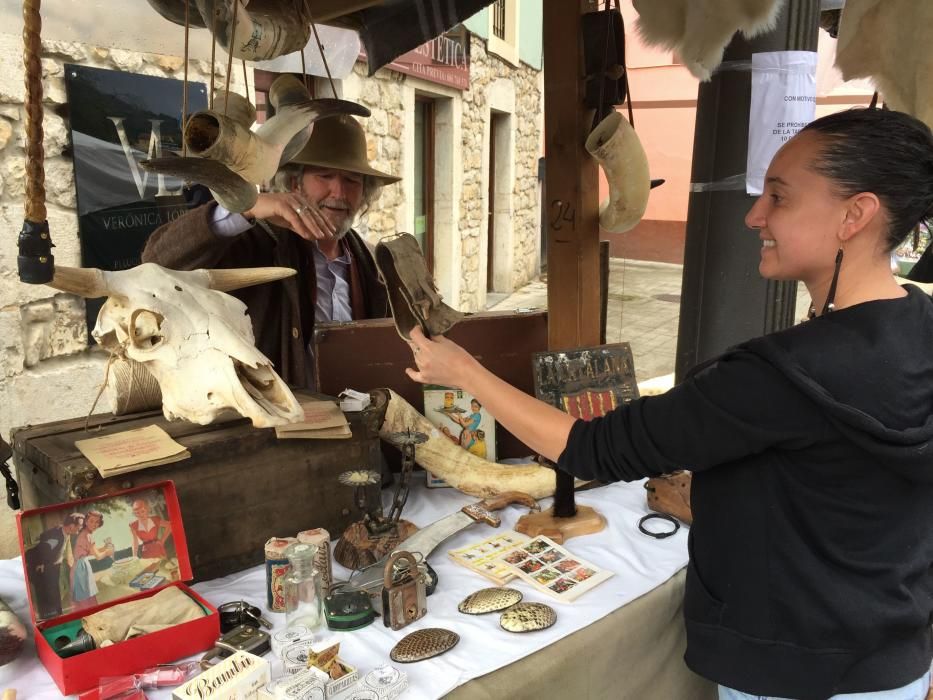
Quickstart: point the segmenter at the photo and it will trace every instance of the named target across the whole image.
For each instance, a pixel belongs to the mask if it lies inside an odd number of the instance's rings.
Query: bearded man
[[[352,227],[357,216],[366,211],[382,187],[401,179],[372,168],[368,162],[366,138],[361,125],[352,117],[343,115],[317,121],[305,149],[277,173],[271,192],[260,194],[254,207],[241,215],[230,212],[211,201],[153,232],[143,252],[141,260],[174,269],[280,266],[296,269],[298,275],[274,283],[245,288],[233,293],[248,306],[257,347],[270,359],[287,384],[313,388],[312,336],[315,322],[388,317],[389,313],[386,290],[379,280],[373,257],[365,242]]]

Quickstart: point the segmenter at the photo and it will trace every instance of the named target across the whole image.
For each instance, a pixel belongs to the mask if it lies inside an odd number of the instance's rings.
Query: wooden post
[[[544,204],[548,231],[548,300],[549,350],[565,349],[598,344],[600,339],[598,191],[598,164],[584,149],[584,141],[590,130],[592,117],[584,108],[583,54],[580,17],[582,12],[599,10],[596,0],[563,1],[542,3],[545,83],[545,156],[547,161]]]
[[[598,164],[584,149],[584,142],[591,129],[593,114],[585,110],[581,14],[599,9],[597,0],[561,1],[542,2],[545,85],[545,156],[547,164],[545,175],[544,217],[547,224],[548,296],[548,346],[551,351],[599,344],[601,307],[598,208]],[[554,507],[545,512],[523,516],[515,528],[530,535],[544,534],[559,542],[567,537],[602,530],[605,524],[601,516],[590,508],[574,506],[573,478],[558,470]]]

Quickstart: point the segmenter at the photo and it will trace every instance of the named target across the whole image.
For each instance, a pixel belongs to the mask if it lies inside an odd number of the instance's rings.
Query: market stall
[[[522,634],[509,633],[499,627],[497,614],[469,616],[456,611],[460,600],[491,583],[454,562],[442,551],[430,558],[439,578],[438,590],[428,598],[428,615],[407,629],[392,632],[379,621],[356,632],[338,632],[341,658],[366,672],[387,661],[390,649],[413,628],[447,627],[461,636],[458,646],[433,660],[396,666],[408,673],[409,689],[404,697],[429,698],[535,697],[545,692],[561,695],[584,691],[590,697],[646,698],[654,697],[714,698],[715,689],[683,666],[683,628],[680,618],[687,529],[660,541],[638,532],[637,521],[647,513],[642,482],[609,486],[579,494],[579,502],[612,514],[609,528],[598,534],[569,541],[566,548],[614,574],[606,581],[571,603],[556,603],[557,623],[549,629]],[[192,589],[216,606],[241,599],[262,606],[266,581],[262,565],[218,579],[195,584]],[[39,662],[31,645],[17,661],[0,668],[0,686],[18,688],[24,697],[46,700],[61,695]],[[450,489],[428,491],[420,483],[413,491],[404,515],[422,527],[474,500]],[[25,620],[29,617],[19,559],[0,563],[0,594]],[[522,510],[513,507],[502,512],[503,522],[498,530],[482,524],[466,529],[443,544],[444,551],[462,547],[514,526]],[[528,600],[548,602],[548,597],[523,584],[518,586]],[[284,627],[283,614],[265,613],[278,631]],[[170,697],[170,690],[147,692],[149,698]],[[337,565],[333,571],[338,578],[348,573]],[[272,656],[273,668],[280,669],[282,663]]]
[[[23,619],[32,621],[39,654],[30,649],[0,671],[0,687],[21,688],[34,698],[58,697],[59,690],[89,689],[88,674],[132,671],[170,658],[168,640],[177,623],[146,631],[155,642],[151,657],[134,652],[144,649],[146,633],[78,650],[95,668],[78,664],[59,654],[64,647],[54,647],[61,624],[76,625],[85,606],[77,604],[93,597],[94,615],[115,603],[135,603],[164,588],[185,590],[184,583],[202,565],[202,579],[184,594],[199,606],[196,635],[184,637],[205,651],[212,649],[206,630],[220,632],[223,605],[240,600],[257,606],[256,624],[240,632],[254,640],[284,631],[279,593],[287,599],[288,576],[302,574],[299,532],[255,529],[273,523],[280,529],[283,513],[296,523],[305,515],[307,528],[327,526],[336,540],[318,542],[335,582],[349,578],[351,573],[330,560],[343,527],[357,526],[355,539],[345,533],[340,542],[362,561],[362,551],[381,567],[375,580],[386,584],[361,591],[381,600],[385,621],[367,619],[357,630],[332,628],[340,642],[339,657],[348,686],[392,659],[396,668],[413,660],[399,650],[399,643],[416,631],[441,628],[448,647],[404,666],[409,698],[531,697],[547,693],[563,696],[580,692],[592,697],[708,697],[715,691],[688,670],[681,659],[685,636],[680,615],[688,530],[673,518],[665,519],[674,529],[655,533],[641,522],[649,513],[644,484],[613,484],[574,495],[574,480],[537,465],[518,465],[511,476],[537,487],[525,500],[543,499],[542,507],[551,507],[542,550],[529,549],[538,536],[509,543],[515,562],[496,557],[528,574],[509,571],[525,600],[547,604],[536,609],[547,620],[519,636],[506,630],[506,613],[470,617],[458,609],[468,596],[489,583],[476,571],[454,563],[446,553],[476,547],[497,533],[484,524],[475,525],[463,517],[492,523],[495,516],[487,511],[508,478],[506,469],[474,452],[447,459],[453,449],[483,448],[479,406],[441,409],[458,415],[459,436],[419,435],[410,414],[403,420],[396,404],[389,428],[367,415],[353,419],[353,440],[338,442],[350,432],[344,415],[367,407],[338,409],[335,401],[315,397],[319,413],[310,416],[247,339],[243,308],[217,294],[286,277],[291,273],[278,267],[250,276],[249,271],[201,270],[184,274],[147,267],[144,274],[55,266],[42,198],[41,146],[32,150],[27,219],[20,241],[21,279],[90,298],[109,296],[96,337],[120,341],[108,348],[119,358],[153,362],[149,370],[160,382],[166,417],[193,421],[177,431],[182,450],[154,458],[151,465],[178,462],[185,448],[196,472],[180,475],[178,497],[192,511],[203,506],[215,508],[208,519],[169,500],[157,502],[162,516],[151,516],[152,501],[131,495],[149,484],[148,477],[125,477],[139,464],[94,462],[102,481],[90,469],[74,469],[78,457],[70,453],[73,435],[54,457],[24,440],[17,444],[29,505],[51,508],[25,514],[21,533],[27,569],[50,578],[29,560],[50,541],[58,558],[54,563],[71,576],[64,612],[61,599],[47,593],[58,592],[59,581],[46,582],[46,591],[32,578],[27,584],[22,577],[20,560],[0,562],[0,594]],[[599,344],[597,161],[586,152],[586,138],[595,117],[608,110],[614,118],[615,104],[604,100],[600,89],[595,112],[583,107],[587,76],[580,68],[585,48],[582,14],[598,3],[547,3],[544,17],[548,172],[545,201],[550,259],[547,347],[522,348],[522,363],[534,351],[561,351]],[[425,3],[319,3],[315,19],[359,30],[370,56],[370,70],[447,28],[489,2],[450,3],[447,11],[433,15],[434,23],[415,22],[425,18]],[[228,188],[216,177],[220,169],[197,171],[230,212],[247,212],[256,195],[255,186],[273,171],[284,151],[298,151],[290,141],[310,126],[310,122],[289,121],[309,110],[311,96],[298,80],[273,84],[273,106],[282,107],[276,127],[262,127],[257,134],[264,168],[242,168]],[[62,552],[66,538],[45,533],[64,526],[73,507],[83,524],[104,525],[99,507],[109,515],[116,513],[125,538],[132,533],[129,556],[112,542],[102,546],[85,533],[84,540],[66,541],[80,556]],[[31,92],[30,143],[42,143],[38,2],[27,2],[27,75]],[[295,438],[324,438],[318,453],[265,458],[262,467],[282,463],[262,489],[248,483],[258,464],[238,458]],[[260,553],[255,541],[248,549],[233,547],[228,558],[210,550],[212,539],[236,537],[237,528],[224,525],[225,509],[233,521],[242,512],[250,517],[248,538],[268,540],[264,564],[213,579],[227,565],[231,571],[256,562]],[[403,457],[399,485],[381,508],[373,506],[375,486],[393,479],[378,460],[378,438],[410,450]],[[474,497],[453,490],[427,490],[411,472],[417,462],[445,476],[440,467],[452,463],[469,468],[473,479],[454,484]],[[149,351],[164,344],[182,356],[195,337],[210,336],[220,347],[200,348],[195,362],[178,372]],[[286,667],[286,654],[271,653],[264,662],[248,662],[266,674],[304,672],[322,652],[306,638],[300,669]],[[422,555],[438,576],[433,596],[420,589],[434,586],[425,570],[399,572],[388,557],[408,545]],[[222,408],[231,408],[253,422],[233,429],[239,436],[216,439],[223,429],[190,427],[212,422]],[[145,567],[125,571],[118,583],[105,565],[96,570],[91,560],[156,560]],[[637,396],[631,384],[599,388],[586,396],[591,408],[603,389],[611,406]],[[151,3],[187,31],[191,22],[189,3]],[[573,523],[585,505],[596,513],[596,525],[586,525],[585,535],[571,538],[560,527]],[[425,544],[425,532],[456,516],[454,534],[418,551],[413,545]],[[578,374],[632,378],[630,353],[624,371],[583,362]],[[441,303],[427,288],[429,299],[407,300],[407,311],[426,329],[426,319],[417,316],[419,303],[436,311]],[[237,380],[222,406],[214,400],[222,386],[220,366]],[[521,531],[516,507],[501,510],[501,529]],[[397,586],[416,591],[396,612],[387,593]],[[234,13],[223,20],[227,49],[241,30]],[[195,172],[178,170],[173,159],[150,159],[153,172]],[[588,77],[611,75],[624,68],[604,58],[602,68]],[[186,331],[171,339],[160,324],[168,317]],[[328,520],[319,522],[302,510],[315,500]],[[163,301],[176,293],[191,295],[167,309],[152,300]],[[384,539],[375,554],[360,546],[360,539]],[[414,324],[403,328],[398,307],[393,308],[396,330],[404,337]],[[324,566],[317,564],[308,578],[321,587]],[[401,516],[422,533],[422,539],[403,530]],[[364,111],[349,104],[329,105],[351,115]],[[182,521],[196,524],[197,535],[184,537]],[[358,595],[349,609],[355,616],[364,608]],[[125,446],[110,449],[108,457],[125,457]],[[302,435],[288,435],[289,424],[301,423]],[[222,644],[214,656],[240,653]],[[157,519],[172,523],[170,540]],[[103,505],[104,498],[124,499],[117,506]],[[293,485],[320,485],[312,494]],[[237,102],[236,109],[248,115],[251,105]],[[56,678],[58,690],[49,678],[39,659]],[[320,628],[313,643],[329,637]],[[275,507],[276,493],[289,506]],[[150,693],[151,697],[168,697],[168,691]],[[647,196],[646,168],[641,197]],[[222,164],[225,178],[234,164]],[[80,642],[78,635],[62,646]]]

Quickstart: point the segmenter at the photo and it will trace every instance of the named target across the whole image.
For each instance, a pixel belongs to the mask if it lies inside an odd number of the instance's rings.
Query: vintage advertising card
[[[425,417],[436,426],[443,436],[472,454],[490,461],[496,461],[495,419],[468,393],[458,389],[434,385],[426,385],[423,392]],[[428,487],[447,486],[444,481],[428,473],[427,482]]]
[[[536,588],[560,600],[572,601],[612,576],[613,572],[604,570],[574,555],[545,536],[539,536],[517,545],[507,552],[498,555],[498,560],[519,578],[531,584]]]
[[[448,555],[456,562],[469,568],[499,585],[503,585],[517,576],[506,563],[501,560],[502,555],[529,540],[526,535],[508,529],[491,537],[459,549],[449,551]]]
[[[173,522],[169,517],[164,492],[159,487],[77,506],[70,512],[65,509],[27,515],[22,518],[24,562],[37,620],[51,619],[68,613],[126,597],[180,580],[179,566],[173,534]]]

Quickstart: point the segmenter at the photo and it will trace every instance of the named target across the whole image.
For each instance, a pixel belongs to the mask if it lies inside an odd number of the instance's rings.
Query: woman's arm
[[[522,392],[491,373],[461,347],[441,336],[434,339],[426,339],[417,326],[411,333],[413,351],[418,370],[406,369],[407,374],[415,381],[461,388],[474,396],[493,417],[518,439],[546,458],[556,461],[566,445],[570,429],[576,419],[566,413]]]

